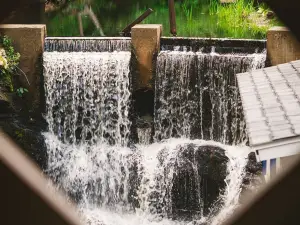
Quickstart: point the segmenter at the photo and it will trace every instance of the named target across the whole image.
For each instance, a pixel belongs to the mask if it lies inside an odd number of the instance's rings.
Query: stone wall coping
[[[0,28],[3,29],[20,29],[27,28],[25,29],[32,28],[30,29],[35,28],[41,29],[42,28],[46,28],[46,25],[44,24],[3,24],[1,25],[0,23]]]
[[[162,28],[162,25],[160,24],[138,24],[134,26],[133,25],[132,29],[139,28],[137,29],[145,28],[149,29],[150,28],[157,29],[158,28]]]
[[[270,30],[271,32],[274,31],[285,31],[290,32],[290,31],[287,27],[281,26],[276,26],[271,28],[267,31],[269,32]]]

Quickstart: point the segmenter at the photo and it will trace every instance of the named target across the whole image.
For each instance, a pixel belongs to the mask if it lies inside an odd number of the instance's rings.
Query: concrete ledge
[[[42,83],[41,84],[42,70],[42,56],[44,45],[44,41],[46,34],[46,25],[38,25],[16,24],[5,24],[0,26],[0,34],[9,36],[12,40],[15,50],[20,53],[21,57],[19,67],[26,75],[29,81],[30,85],[28,83],[24,75],[20,73],[20,85],[28,89],[29,91],[26,98],[26,109],[33,111],[38,111],[40,108],[41,89]]]

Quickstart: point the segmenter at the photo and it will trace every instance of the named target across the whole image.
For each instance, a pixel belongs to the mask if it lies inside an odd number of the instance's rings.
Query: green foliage
[[[17,89],[16,92],[19,97],[23,97],[24,94],[28,92],[28,89],[21,87]]]
[[[219,37],[242,38],[265,38],[266,32],[270,27],[278,24],[277,19],[266,19],[269,9],[263,4],[254,4],[253,0],[238,0],[234,3],[226,4],[221,4],[219,0],[177,0],[175,2],[177,29],[178,36]],[[79,9],[88,1],[97,16],[107,36],[111,36],[118,35],[120,31],[145,11],[150,6],[155,11],[142,23],[157,24],[162,24],[164,28],[163,31],[165,36],[169,36],[169,18],[168,1],[156,0],[131,0],[130,3],[122,0],[117,1],[107,0],[71,0],[68,5],[68,9]],[[77,17],[76,13],[68,14],[62,11],[51,14],[47,28],[50,36],[79,36]],[[84,34],[88,36],[98,35],[90,20],[83,18],[83,22]]]
[[[11,40],[6,36],[0,36],[0,85],[5,87],[9,89],[11,91],[13,91],[13,87],[12,78],[13,76],[16,72],[17,67],[19,63],[20,55],[19,53],[15,52],[14,48],[13,48]]]
[[[222,30],[226,30],[226,36],[230,37],[247,38],[249,34],[256,38],[264,38],[267,31],[271,26],[275,25],[276,21],[272,20],[267,20],[266,15],[259,12],[259,10],[254,5],[254,0],[238,0],[234,3],[224,5],[218,4],[215,12],[219,18],[218,25]]]
[[[22,130],[16,130],[15,133],[16,139],[19,140],[23,138],[24,136],[24,131]]]

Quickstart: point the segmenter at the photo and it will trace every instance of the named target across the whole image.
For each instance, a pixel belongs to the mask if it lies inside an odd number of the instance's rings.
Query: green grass
[[[253,0],[237,0],[236,3],[220,5],[219,0],[185,0],[180,2],[175,2],[176,14],[177,32],[178,36],[197,37],[218,37],[241,38],[265,38],[266,32],[269,28],[279,23],[276,19],[269,20],[265,20],[268,9],[265,5],[254,6]],[[107,36],[116,36],[122,29],[145,11],[150,5],[155,11],[142,23],[162,24],[164,28],[164,36],[170,36],[169,27],[169,14],[167,5],[167,1],[158,3],[152,6],[150,3],[146,6],[139,7],[139,5],[134,5],[129,12],[123,13],[121,9],[117,9],[114,4],[105,4],[100,0],[94,0],[93,9],[97,15],[103,27],[104,31]],[[70,15],[60,12],[50,18],[47,27],[49,36],[79,36],[78,24],[76,15]],[[88,19],[84,19],[83,23],[86,36],[97,36],[98,34],[92,24]],[[74,3],[74,8],[80,8],[80,4]]]

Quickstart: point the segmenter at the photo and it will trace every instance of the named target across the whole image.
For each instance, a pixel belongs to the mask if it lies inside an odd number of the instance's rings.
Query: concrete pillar
[[[152,80],[154,67],[153,64],[154,59],[160,49],[160,39],[162,31],[162,25],[140,24],[133,27],[131,32],[133,48],[137,59],[138,66],[137,89],[146,88],[152,89]]]
[[[267,33],[267,49],[268,59],[271,65],[273,66],[277,65],[300,59],[300,44],[289,30],[285,27],[272,27]]]
[[[27,88],[29,91],[26,95],[24,103],[27,110],[33,111],[35,112],[41,110],[40,99],[44,96],[41,94],[42,86],[41,78],[42,76],[42,55],[44,47],[44,41],[46,34],[46,25],[39,25],[9,24],[4,25],[0,25],[0,35],[6,35],[12,40],[15,50],[20,53],[21,57],[20,59],[19,68],[26,74],[26,78],[20,71],[20,86]],[[30,86],[28,83],[29,80]]]

